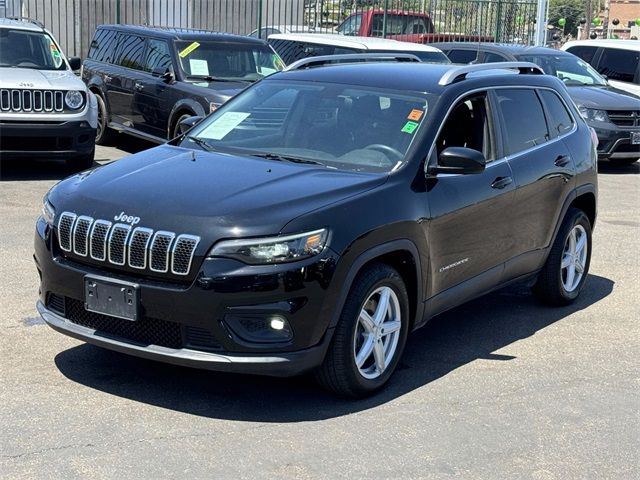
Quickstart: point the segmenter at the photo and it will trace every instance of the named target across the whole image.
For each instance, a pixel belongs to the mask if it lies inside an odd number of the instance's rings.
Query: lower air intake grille
[[[55,311],[55,312],[60,314],[65,315],[65,297],[51,293],[49,293],[47,300],[47,307],[51,310]]]
[[[177,323],[158,319],[143,317],[136,321],[129,321],[87,311],[82,301],[66,297],[65,305],[66,311],[66,317],[69,321],[78,325],[94,329],[99,333],[105,333],[111,336],[118,337],[126,341],[146,345],[155,345],[177,349],[182,348],[181,326]]]
[[[187,345],[196,349],[217,350],[221,350],[222,348],[210,331],[199,327],[187,326],[185,329],[185,336]]]

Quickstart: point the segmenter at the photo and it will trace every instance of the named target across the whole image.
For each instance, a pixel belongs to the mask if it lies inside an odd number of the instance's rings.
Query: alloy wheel
[[[578,224],[573,227],[566,239],[562,257],[561,270],[562,282],[564,289],[568,292],[574,291],[580,283],[585,272],[585,268],[588,252],[588,239],[586,231],[583,226]]]

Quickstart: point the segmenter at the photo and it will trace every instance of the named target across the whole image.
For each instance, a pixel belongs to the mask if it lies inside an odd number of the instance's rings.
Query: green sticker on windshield
[[[276,54],[275,53],[272,55],[272,59],[273,63],[277,70],[283,70],[286,66],[282,59]]]
[[[50,43],[50,50],[55,67],[58,68],[62,65],[63,61],[61,54],[57,47],[54,43]]]
[[[197,42],[193,42],[188,46],[178,53],[181,58],[184,58],[200,46],[201,45]]]
[[[413,134],[416,129],[418,128],[419,124],[419,123],[408,121],[403,127],[400,132],[411,134]]]

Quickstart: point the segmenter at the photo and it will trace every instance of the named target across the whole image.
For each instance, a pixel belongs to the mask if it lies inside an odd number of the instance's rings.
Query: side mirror
[[[191,128],[201,121],[204,117],[200,116],[191,116],[181,121],[179,124],[180,133],[183,134],[187,133]]]
[[[164,81],[166,83],[167,83],[171,82],[174,78],[174,76],[170,69],[165,68],[161,67],[156,67],[158,68],[153,69],[152,74],[153,76],[158,77]]]
[[[428,172],[432,174],[443,173],[470,174],[476,174],[484,171],[486,164],[486,159],[482,153],[473,149],[462,147],[449,147],[440,153],[438,160],[438,164],[429,168]]]
[[[81,69],[82,63],[81,59],[78,57],[69,57],[68,60],[71,70],[76,71]]]

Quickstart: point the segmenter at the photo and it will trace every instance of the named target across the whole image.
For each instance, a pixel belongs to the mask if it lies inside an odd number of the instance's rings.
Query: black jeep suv
[[[37,309],[54,330],[110,349],[177,364],[219,370],[288,376],[313,370],[321,383],[341,395],[364,395],[384,385],[398,364],[408,334],[441,312],[516,280],[530,280],[539,299],[552,304],[568,304],[578,296],[588,275],[597,197],[596,151],[593,134],[570,99],[562,82],[528,63],[508,63],[493,71],[491,65],[453,66],[398,62],[320,64],[338,61],[336,57],[316,57],[299,62],[294,69],[271,76],[239,94],[185,134],[172,142],[66,179],[47,194],[35,237],[35,258],[42,282]]]
[[[118,25],[101,25],[97,29],[82,69],[82,78],[92,92],[98,96],[98,128],[96,143],[107,144],[114,129],[160,143],[175,137],[181,120],[194,115],[206,115],[253,82],[282,69],[284,65],[277,55],[265,41],[242,36],[198,30]]]

